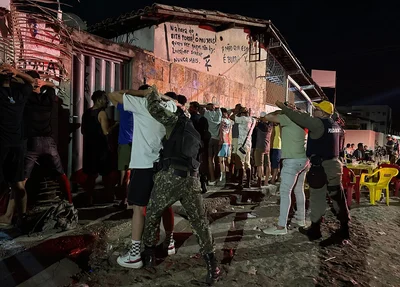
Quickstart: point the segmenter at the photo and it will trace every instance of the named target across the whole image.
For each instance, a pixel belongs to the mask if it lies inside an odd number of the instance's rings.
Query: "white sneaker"
[[[261,231],[264,231],[262,232],[268,235],[286,235],[287,233],[287,228],[281,229],[282,230],[275,228],[277,227],[271,227],[267,228]]]
[[[295,218],[292,218],[291,223],[296,225],[300,227],[305,227],[306,225],[306,224],[305,220],[299,220]]]
[[[212,181],[214,182],[208,181],[208,185],[211,186],[215,186],[217,181]]]
[[[168,247],[168,255],[175,255],[176,253],[175,245],[175,241],[172,239],[171,239],[169,244]]]
[[[226,184],[226,179],[224,178],[222,179],[220,179],[217,184],[217,186],[225,186]]]
[[[118,257],[117,262],[120,266],[127,268],[139,269],[140,268],[144,265],[143,264],[140,254],[138,255],[134,255],[132,251],[132,249],[131,249],[124,255],[122,255]]]

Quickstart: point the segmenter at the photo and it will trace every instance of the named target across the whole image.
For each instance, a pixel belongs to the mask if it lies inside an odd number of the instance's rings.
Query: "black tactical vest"
[[[314,155],[318,156],[323,159],[331,159],[339,156],[339,138],[343,131],[339,125],[332,119],[328,118],[329,119],[319,119],[323,122],[324,128],[324,134],[318,139],[313,139],[308,135],[307,148],[306,152],[308,158]]]
[[[200,164],[197,160],[197,156],[201,145],[201,139],[200,135],[193,125],[193,122],[182,113],[181,113],[173,130],[168,139],[164,138],[163,143],[163,148],[161,154],[161,159],[164,168],[169,166],[182,167],[190,171],[197,171]]]

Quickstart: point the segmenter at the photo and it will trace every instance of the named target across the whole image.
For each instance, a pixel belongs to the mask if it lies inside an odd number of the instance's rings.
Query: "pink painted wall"
[[[345,144],[349,143],[357,145],[359,143],[363,143],[363,144],[368,146],[369,149],[375,149],[376,145],[376,143],[381,146],[383,146],[383,141],[384,139],[383,134],[368,130],[346,130],[345,133]]]

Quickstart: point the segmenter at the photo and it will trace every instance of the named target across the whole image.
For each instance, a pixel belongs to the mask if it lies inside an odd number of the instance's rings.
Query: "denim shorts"
[[[222,157],[226,158],[230,157],[230,145],[226,143],[223,143],[220,150],[218,154],[218,157]]]
[[[279,169],[280,167],[281,153],[281,149],[271,149],[270,153],[271,167],[273,169]]]

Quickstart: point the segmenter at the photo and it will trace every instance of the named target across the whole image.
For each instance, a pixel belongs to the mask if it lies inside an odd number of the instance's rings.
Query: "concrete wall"
[[[345,133],[345,144],[349,143],[357,145],[359,143],[363,143],[363,144],[368,146],[369,149],[375,149],[377,145],[382,146],[384,146],[384,134],[368,130],[346,130]]]
[[[265,81],[263,78],[266,73],[266,61],[256,62],[249,62],[249,35],[242,29],[230,29],[218,33],[200,28],[194,25],[187,25],[175,23],[166,23],[155,28],[154,42],[155,40],[154,51],[155,56],[164,60],[174,63],[182,65],[189,68],[216,76],[221,76],[233,81],[258,88],[262,88]],[[262,50],[261,59],[266,59],[266,51]]]
[[[213,102],[225,107],[230,108],[240,103],[252,109],[254,115],[264,110],[266,104],[273,104],[278,100],[285,101],[285,87],[267,82],[264,78],[266,71],[266,61],[250,62],[249,55],[249,41],[248,34],[242,29],[231,29],[218,33],[200,28],[198,26],[173,23],[166,23],[155,27],[143,29],[111,39],[119,43],[127,43],[139,48],[134,59],[133,78],[133,88],[140,86],[145,81],[150,84],[157,84],[161,92],[173,91],[186,96],[189,101],[197,101],[201,103]],[[266,60],[266,51],[262,50],[261,59]],[[294,94],[290,93],[289,101],[294,102]]]
[[[8,11],[10,8],[10,0],[0,0],[0,7],[6,8]]]
[[[138,50],[135,53],[135,58],[133,62],[133,88],[139,87],[145,78],[148,84],[156,84],[160,92],[174,91],[176,93],[185,95],[189,101],[197,101],[201,103],[213,102],[227,108],[232,108],[238,103],[251,108],[253,115],[258,115],[261,111],[265,110],[265,103],[274,104],[276,100],[284,101],[284,88],[267,82],[263,82],[263,88],[258,89],[250,84],[243,84],[227,78],[200,71],[178,64],[169,62],[162,59],[156,58],[153,54]],[[291,101],[294,101],[294,95],[290,94]]]
[[[111,40],[115,42],[120,43],[129,44],[145,50],[153,52],[154,50],[154,33],[155,27],[153,26],[151,27],[145,28],[125,34],[119,36],[112,39]]]
[[[151,37],[147,36],[143,39],[136,39],[131,44],[142,49],[136,51],[133,70],[133,87],[137,88],[145,81],[150,84],[157,84],[161,92],[173,91],[186,96],[189,101],[197,101],[201,103],[213,102],[230,109],[239,103],[252,109],[254,116],[265,109],[265,104],[274,104],[276,100],[285,101],[285,90],[283,86],[279,86],[268,82],[264,79],[267,62],[263,61],[253,63],[249,61],[249,43],[248,34],[242,29],[232,29],[217,33],[200,28],[196,26],[171,23],[166,23],[154,28],[154,53],[146,52],[144,46],[150,46],[147,41],[151,41]],[[120,43],[128,36],[124,35],[112,40]],[[143,34],[152,31],[146,28],[138,31]],[[289,101],[294,102],[294,94],[290,93]],[[266,53],[263,49],[261,59],[266,59]],[[140,34],[134,34],[137,38]]]

